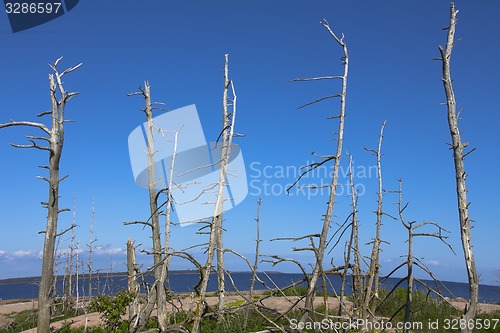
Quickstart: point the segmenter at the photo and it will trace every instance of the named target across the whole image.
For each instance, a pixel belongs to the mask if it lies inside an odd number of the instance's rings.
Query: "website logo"
[[[169,183],[168,176],[173,173],[171,193],[173,197],[175,210],[180,223],[183,226],[198,222],[218,215],[233,208],[244,200],[248,193],[247,177],[242,153],[238,145],[232,144],[225,182],[223,211],[215,211],[219,179],[221,151],[221,143],[207,143],[195,104],[161,114],[153,119],[154,127],[153,135],[154,145],[154,152],[155,186],[157,190],[168,188]],[[144,188],[148,188],[148,168],[146,122],[132,131],[128,139],[129,154],[134,178],[137,185]]]

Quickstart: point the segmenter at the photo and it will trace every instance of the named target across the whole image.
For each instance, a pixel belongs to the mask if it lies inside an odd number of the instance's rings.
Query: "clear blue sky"
[[[405,217],[410,220],[434,221],[451,231],[449,240],[457,253],[456,257],[437,239],[416,239],[415,252],[443,280],[466,281],[459,235],[452,156],[447,144],[449,137],[439,61],[433,61],[439,54],[437,46],[445,41],[449,15],[449,1],[271,1],[267,2],[191,1],[149,1],[82,1],[71,12],[51,22],[23,32],[11,33],[5,12],[0,13],[0,35],[2,54],[0,65],[0,122],[14,120],[37,120],[35,115],[49,108],[47,65],[62,55],[61,69],[83,62],[83,67],[65,78],[66,89],[81,92],[70,104],[66,115],[77,122],[69,124],[60,171],[71,175],[61,186],[62,206],[72,207],[73,196],[77,198],[77,237],[83,250],[88,241],[92,197],[96,196],[95,233],[101,248],[98,262],[105,267],[112,260],[114,270],[123,270],[123,248],[128,237],[149,247],[149,231],[136,226],[124,226],[122,222],[148,217],[148,193],[134,184],[126,142],[130,132],[143,121],[140,98],[125,97],[146,80],[151,81],[153,100],[165,102],[169,110],[196,103],[207,140],[215,140],[219,134],[224,53],[230,53],[230,75],[235,83],[239,101],[236,131],[247,135],[236,142],[241,145],[250,182],[255,180],[244,203],[226,214],[226,246],[251,256],[254,248],[256,203],[265,180],[275,189],[275,195],[263,195],[261,220],[263,253],[297,257],[307,262],[311,256],[292,253],[291,247],[303,245],[268,241],[273,238],[319,232],[327,196],[284,195],[280,190],[295,177],[277,174],[281,167],[293,169],[312,161],[311,150],[323,155],[335,152],[331,132],[336,132],[337,122],[324,119],[338,112],[337,101],[329,101],[308,109],[296,109],[305,102],[340,91],[339,82],[287,83],[291,78],[341,74],[341,50],[318,22],[324,17],[338,34],[343,32],[350,51],[350,68],[344,148],[353,154],[358,170],[374,166],[375,158],[361,147],[375,148],[381,123],[388,120],[383,147],[384,189],[396,189],[399,177],[404,181],[405,200],[411,201]],[[500,2],[483,0],[478,2],[458,1],[459,17],[457,37],[462,39],[453,50],[452,71],[459,108],[464,108],[461,124],[464,139],[478,150],[466,159],[472,218],[476,220],[472,240],[482,283],[497,284],[500,225],[498,221],[499,157],[495,135],[500,118],[497,101],[500,51],[498,17]],[[44,172],[36,167],[48,160],[44,152],[14,149],[8,143],[25,143],[24,134],[37,134],[36,129],[8,129],[0,130],[0,171],[4,175],[0,190],[0,264],[0,278],[39,275],[43,237],[37,233],[44,228],[46,212],[39,204],[47,195],[47,184],[34,178]],[[369,241],[374,231],[377,181],[373,172],[357,180],[364,190],[359,203],[362,245]],[[391,244],[382,246],[382,272],[389,273],[405,253],[405,229],[397,222],[385,218],[381,235]],[[202,241],[195,227],[173,228],[172,246],[178,250]],[[334,222],[341,223],[348,216],[350,200],[345,196],[338,196]],[[395,216],[395,195],[385,196],[385,210]],[[71,224],[72,213],[62,214],[60,221],[61,230]],[[241,262],[228,256],[227,261],[231,269],[245,269]],[[342,245],[328,256],[340,264]],[[258,176],[266,168],[274,173],[268,180]],[[176,262],[173,268],[188,268],[188,264]],[[283,265],[274,269],[289,271],[294,267]]]

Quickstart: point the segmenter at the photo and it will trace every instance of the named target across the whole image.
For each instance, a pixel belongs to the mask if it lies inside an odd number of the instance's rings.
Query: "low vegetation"
[[[288,312],[285,316],[277,312],[265,311],[263,315],[254,310],[250,310],[245,328],[245,321],[244,300],[238,300],[227,304],[227,308],[233,310],[224,314],[222,320],[213,314],[207,314],[202,322],[201,333],[209,332],[222,333],[258,332],[267,330],[273,327],[265,317],[282,327],[286,327],[286,332],[297,332],[291,329],[291,322],[298,322],[301,313],[298,309]],[[126,291],[120,291],[114,296],[99,296],[93,299],[88,310],[100,312],[103,323],[103,327],[88,327],[85,332],[84,327],[70,327],[70,317],[74,316],[74,310],[67,309],[65,313],[59,311],[53,316],[60,320],[67,320],[67,325],[63,325],[57,332],[64,333],[124,333],[129,332],[129,323],[125,319],[126,309],[133,299],[133,295]],[[433,298],[420,290],[413,293],[413,307],[411,322],[422,322],[425,328],[412,330],[411,332],[434,332],[438,331],[455,332],[460,332],[459,327],[454,328],[453,323],[459,320],[461,312],[446,301]],[[404,322],[404,305],[406,301],[406,290],[399,288],[390,293],[385,289],[380,290],[380,300],[386,300],[380,303],[376,314],[379,319],[386,322],[391,321],[393,328],[398,323]],[[36,327],[37,315],[34,309],[8,315],[15,320],[15,324],[9,329],[0,329],[0,333],[15,333]],[[500,332],[500,323],[497,322],[500,317],[500,310],[489,313],[479,313],[476,318],[477,322],[482,324],[482,328],[477,327],[474,332]],[[185,311],[170,314],[168,321],[172,327],[178,325],[180,332],[188,332],[181,329],[192,330],[191,314]],[[282,290],[288,296],[304,296],[306,288],[298,286]],[[314,321],[321,322],[324,318],[324,305],[319,305],[313,315]],[[158,328],[157,318],[152,316],[145,327],[146,330]],[[332,322],[336,322],[336,309],[329,309],[329,314],[333,316]],[[439,323],[438,328],[428,329],[428,323]],[[372,330],[369,332],[394,332],[394,330]],[[304,332],[314,332],[314,330],[305,328]],[[453,326],[448,329],[445,325]]]

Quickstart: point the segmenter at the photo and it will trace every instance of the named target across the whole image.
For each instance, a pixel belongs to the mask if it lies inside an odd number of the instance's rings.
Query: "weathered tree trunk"
[[[360,257],[358,251],[358,231],[359,233],[357,215],[357,195],[354,183],[354,178],[352,164],[352,155],[346,152],[346,153],[349,158],[349,183],[351,191],[351,204],[353,208],[351,214],[351,226],[350,224],[351,231],[349,240],[344,251],[344,268],[341,275],[341,286],[339,296],[338,295],[339,300],[338,315],[342,317],[344,310],[344,304],[345,288],[347,280],[347,277],[350,267],[352,271],[353,281],[353,309],[356,311],[359,307],[359,291],[361,290],[360,271]],[[354,263],[351,265],[351,256],[354,256]]]
[[[413,228],[411,227],[408,231],[408,244],[407,267],[407,298],[405,308],[405,312],[404,319],[405,323],[410,323],[411,309],[412,304],[413,300],[413,284],[414,280],[413,271]],[[407,333],[409,332],[409,328],[406,328],[405,331]]]
[[[95,199],[94,196],[92,200],[91,217],[91,223],[89,232],[90,238],[89,245],[88,243],[89,253],[89,257],[87,267],[88,265],[88,290],[89,304],[92,297],[92,292],[93,288],[92,284],[93,272],[93,245],[95,241],[93,237],[93,232],[95,221]]]
[[[454,3],[451,3],[450,10],[450,24],[448,30],[447,40],[445,48],[439,47],[442,62],[443,84],[447,100],[448,120],[449,128],[452,140],[451,146],[453,150],[453,156],[455,168],[456,187],[460,227],[460,232],[469,284],[469,301],[462,318],[468,323],[473,320],[477,312],[478,292],[479,281],[472,249],[471,238],[471,222],[468,209],[470,203],[467,201],[466,174],[464,164],[464,157],[469,154],[463,152],[468,143],[462,142],[458,122],[458,115],[456,109],[456,103],[452,83],[450,68],[450,63],[456,28],[456,16],[458,12],[455,8]],[[465,325],[461,332],[471,332],[472,330]]]
[[[170,238],[171,216],[171,209],[173,201],[172,192],[174,184],[173,180],[175,163],[177,152],[178,137],[179,131],[174,132],[174,146],[171,165],[168,178],[167,192],[167,200],[165,206],[165,223],[164,246],[164,257],[162,265],[161,276],[159,283],[160,285],[164,286],[168,277],[169,267],[171,257],[169,253],[170,249]],[[158,312],[158,324],[162,332],[167,330],[169,321],[166,304],[166,298],[159,306],[157,310]]]
[[[370,265],[368,271],[368,281],[365,287],[364,302],[362,309],[362,318],[366,320],[369,316],[369,311],[373,316],[377,304],[379,284],[379,272],[380,266],[379,259],[381,239],[381,231],[383,211],[383,193],[381,163],[381,149],[383,138],[383,134],[386,123],[386,121],[384,121],[381,127],[377,150],[365,149],[374,153],[376,157],[377,161],[378,195],[376,216],[376,228],[375,237],[372,242],[372,250],[370,260]]]
[[[145,113],[146,119],[146,127],[148,168],[148,185],[150,213],[150,222],[143,223],[151,227],[152,236],[152,243],[154,278],[154,289],[149,292],[147,298],[147,305],[144,311],[140,316],[140,320],[139,324],[142,330],[145,326],[155,305],[163,315],[162,310],[165,306],[166,299],[165,288],[160,282],[162,277],[163,259],[161,241],[161,237],[159,221],[159,214],[157,201],[158,193],[156,189],[157,185],[157,181],[155,178],[155,167],[154,156],[155,152],[154,145],[154,137],[153,133],[154,129],[153,118],[153,103],[151,99],[150,82],[144,81],[144,89],[139,88],[139,92],[128,94],[128,96],[137,95],[142,95],[145,101],[145,107],[141,110]]]
[[[147,144],[148,168],[148,179],[149,201],[151,217],[154,266],[154,274],[156,285],[156,294],[157,308],[163,307],[163,303],[165,302],[165,291],[164,286],[157,282],[161,281],[162,269],[162,252],[160,231],[158,205],[157,204],[157,192],[156,187],[154,153],[155,155],[153,133],[154,129],[153,120],[153,110],[151,98],[150,85],[147,81],[145,84],[144,96],[145,100],[146,127]]]
[[[349,245],[351,249],[350,249],[354,254],[354,263],[352,264],[353,286],[353,295],[354,315],[359,318],[360,314],[359,311],[361,307],[362,300],[363,282],[361,267],[361,256],[359,250],[359,224],[357,216],[357,207],[358,197],[354,181],[354,175],[352,157],[353,156],[348,154],[349,158],[349,182],[351,190],[352,217],[351,236]]]
[[[221,135],[222,141],[221,152],[219,164],[219,182],[217,186],[217,195],[214,207],[214,213],[210,225],[209,240],[207,252],[207,259],[202,269],[202,280],[200,286],[200,291],[198,297],[192,332],[197,333],[200,331],[202,317],[205,306],[206,291],[211,270],[214,256],[217,252],[218,265],[217,263],[218,287],[218,310],[224,309],[224,267],[223,256],[224,252],[223,248],[222,237],[223,229],[222,225],[223,217],[222,215],[224,202],[224,188],[226,187],[227,167],[229,162],[236,115],[236,96],[234,92],[234,87],[228,77],[228,54],[225,55],[223,100],[222,111],[223,123]],[[231,86],[232,88],[233,98],[230,102],[228,91]],[[229,113],[229,105],[232,104],[232,113]]]
[[[153,133],[154,129],[153,120],[153,110],[149,83],[145,81],[145,95],[144,93],[145,102],[146,126],[148,165],[148,178],[149,196],[152,230],[153,251],[154,263],[154,273],[156,288],[156,305],[158,313],[158,318],[163,317],[165,314],[164,310],[166,306],[165,286],[161,283],[162,279],[162,271],[163,267],[162,262],[163,257],[162,252],[161,238],[157,200],[157,192],[156,187],[154,153],[155,155]],[[141,324],[146,324],[145,322]]]
[[[74,197],[73,204],[73,218],[71,228],[71,238],[67,261],[66,274],[66,288],[64,298],[64,307],[70,310],[73,302],[73,271],[75,252],[75,240],[76,234],[75,236],[76,220],[76,197]],[[74,271],[77,273],[77,270]]]
[[[51,300],[50,295],[50,288],[53,277],[54,253],[58,219],[59,209],[59,166],[62,150],[62,141],[58,138],[58,134],[54,133],[54,127],[58,127],[58,119],[53,116],[53,129],[50,140],[51,154],[49,161],[49,168],[50,172],[49,181],[49,199],[47,207],[48,213],[43,252],[42,267],[42,271],[39,289],[38,302],[39,311],[38,309],[37,332],[40,333],[49,332]],[[53,78],[50,76],[50,86],[55,96],[55,86]]]
[[[140,288],[137,279],[137,275],[138,269],[136,263],[136,258],[134,245],[132,240],[129,238],[127,242],[127,277],[128,291],[134,295],[134,299],[132,303],[129,307],[130,328],[130,332],[135,332],[138,323],[139,307],[139,295]]]
[[[229,79],[228,64],[228,54],[225,55],[224,76],[224,81],[222,107],[222,139],[221,166],[219,177],[219,193],[221,204],[220,210],[221,214],[217,217],[216,230],[216,242],[217,264],[218,288],[218,311],[220,315],[224,309],[225,304],[225,275],[224,256],[223,233],[223,215],[222,215],[224,200],[223,194],[226,183],[227,171],[231,150],[232,139],[236,98],[236,97],[233,93],[233,99],[230,103],[229,96],[229,90],[231,83]],[[229,104],[232,104],[233,110],[232,116],[229,111]]]
[[[218,292],[218,310],[219,318],[220,320],[225,304],[225,269],[224,262],[223,239],[223,218],[222,214],[217,217],[216,247],[217,261],[217,270]]]
[[[338,177],[342,150],[344,131],[346,97],[348,68],[348,51],[347,46],[343,40],[344,36],[338,38],[329,26],[327,21],[323,20],[322,24],[328,31],[335,40],[343,49],[344,57],[343,55],[344,72],[341,77],[342,81],[342,89],[339,95],[340,99],[340,111],[339,115],[334,117],[339,119],[337,135],[337,145],[335,155],[330,158],[334,160],[333,171],[333,175],[329,190],[329,197],[327,205],[327,209],[323,220],[323,224],[319,239],[319,243],[315,250],[315,265],[309,282],[305,300],[305,310],[301,318],[301,322],[305,322],[309,319],[309,314],[313,309],[313,304],[315,296],[317,283],[320,276],[323,276],[323,261],[328,239],[328,233],[333,213],[333,209],[335,201],[336,190],[338,183]]]
[[[248,299],[253,303],[253,297],[254,291],[255,281],[257,277],[257,273],[259,258],[259,249],[261,240],[260,239],[260,210],[262,201],[261,197],[257,202],[257,215],[255,220],[256,222],[256,239],[255,256],[253,265],[252,270],[252,274],[249,292]],[[246,330],[248,325],[249,314],[250,308],[250,304],[245,308],[244,317],[243,329]]]
[[[51,129],[41,123],[21,121],[14,121],[4,124],[0,124],[0,128],[15,126],[27,126],[40,128],[48,137],[34,136],[25,136],[31,141],[30,145],[12,145],[18,148],[35,148],[41,150],[49,151],[49,165],[40,167],[49,170],[49,178],[39,176],[37,177],[48,182],[49,186],[48,201],[43,203],[44,207],[48,210],[44,241],[41,276],[38,299],[38,308],[37,333],[45,333],[50,331],[51,303],[51,299],[50,295],[54,273],[54,266],[55,246],[57,235],[58,214],[69,209],[59,209],[59,183],[67,177],[60,178],[59,173],[59,167],[64,141],[65,109],[67,102],[73,97],[79,93],[75,92],[66,92],[62,83],[62,77],[78,68],[81,64],[67,69],[60,74],[57,70],[57,66],[62,57],[55,61],[54,65],[49,65],[54,73],[49,75],[49,82],[51,106],[51,110],[42,113],[37,116],[51,115]],[[39,141],[43,141],[48,145],[44,146],[39,145],[35,140]]]

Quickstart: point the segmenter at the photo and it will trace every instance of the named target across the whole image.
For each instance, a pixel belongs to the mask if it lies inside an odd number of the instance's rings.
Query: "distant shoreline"
[[[0,285],[12,284],[23,283],[36,283],[40,281],[40,276],[33,276],[29,277],[24,277],[12,278],[0,279]],[[98,276],[102,277],[104,276],[113,277],[127,277],[127,272],[120,272],[104,273],[100,272],[91,275],[94,277]],[[173,270],[168,273],[173,275],[180,274],[199,274],[198,270]],[[276,271],[260,271],[258,273],[286,274],[301,274],[296,272],[289,272],[291,273]],[[230,271],[229,274],[251,274],[251,271]],[[467,284],[467,282],[460,282],[444,280],[440,280],[440,282],[445,283],[450,283]],[[500,285],[496,285],[480,283],[480,285],[489,287],[500,288]],[[87,278],[90,274],[86,273],[84,274],[78,274],[79,278]],[[64,278],[66,275],[58,275],[57,278]],[[401,279],[404,277],[393,277],[396,279]],[[72,277],[76,277],[75,273]]]
[[[21,299],[33,299],[37,297],[40,277],[20,277],[0,280],[0,300]],[[105,273],[101,272],[92,274],[92,291],[92,295],[107,294],[114,294],[118,289],[127,289],[127,272],[121,272]],[[259,277],[265,281],[265,286],[259,283],[255,284],[255,290],[264,290],[270,288],[274,288],[275,284],[282,288],[303,279],[303,275],[299,273],[287,273],[275,271],[258,272]],[[192,292],[199,279],[199,272],[195,270],[174,270],[169,272],[170,280],[170,286],[175,293]],[[453,299],[467,299],[469,295],[467,283],[448,281],[440,281],[445,288],[438,287],[444,296]],[[480,284],[479,293],[479,299],[482,303],[493,304],[500,304],[500,286]],[[227,292],[237,288],[241,291],[249,290],[252,272],[246,271],[235,271],[230,273],[236,286],[228,285]],[[78,274],[80,295],[86,295],[89,284],[89,274]],[[332,285],[328,287],[328,292],[333,293],[340,288],[340,278],[332,275],[331,279]],[[56,295],[62,295],[64,282],[68,278],[60,274],[57,278]],[[400,283],[401,278],[390,278],[383,283],[383,287],[389,290]],[[208,291],[213,291],[217,289],[216,280],[210,279]],[[434,281],[424,280],[427,285],[434,286]],[[425,291],[425,287],[417,285],[417,290]],[[152,276],[146,276],[147,283],[151,283]],[[403,282],[399,287],[404,289],[407,285]],[[76,276],[74,275],[72,281],[76,283]],[[350,293],[350,287],[347,287],[346,293]]]
[[[24,277],[12,278],[0,279],[0,285],[14,284],[21,283],[36,283],[40,281],[40,276],[34,276],[30,277]],[[94,277],[98,276],[103,277],[107,276],[110,277],[127,277],[127,272],[119,272],[107,273],[100,272],[91,275]],[[173,270],[168,273],[172,275],[183,274],[199,274],[198,270]],[[298,274],[296,273],[288,273],[277,271],[259,271],[258,273],[286,274]],[[250,271],[229,271],[230,274],[248,274],[253,273]],[[88,278],[89,274],[85,273],[86,274],[79,274],[78,277],[83,279]],[[64,278],[66,275],[58,275],[57,278]],[[76,277],[75,273],[72,277]]]

